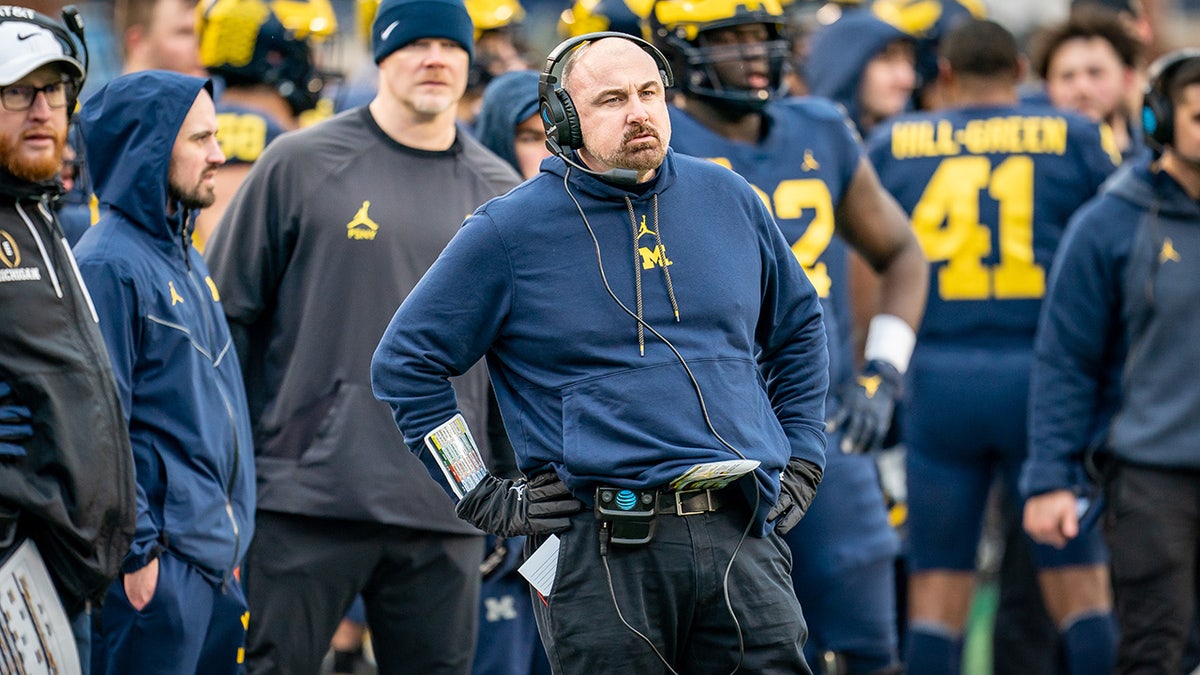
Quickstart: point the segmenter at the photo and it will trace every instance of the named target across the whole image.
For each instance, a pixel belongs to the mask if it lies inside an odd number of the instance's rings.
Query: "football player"
[[[206,0],[197,10],[197,32],[199,37],[201,62],[208,72],[223,83],[216,103],[220,143],[227,162],[217,174],[217,200],[211,207],[200,212],[192,238],[201,252],[230,200],[267,144],[286,131],[298,128],[301,114],[316,108],[326,81],[313,62],[313,45],[333,37],[337,27],[334,11],[328,0],[310,0],[284,3],[261,0]],[[248,35],[255,37],[252,41],[243,38]]]
[[[910,368],[904,422],[909,490],[909,628],[907,650],[909,672],[934,675],[959,672],[963,631],[972,596],[976,552],[988,490],[996,473],[1002,474],[1012,495],[1026,448],[1026,415],[1033,337],[1049,264],[1068,219],[1114,169],[1114,160],[1102,146],[1099,127],[1083,117],[1046,107],[1019,103],[1017,88],[1024,71],[1014,36],[994,22],[972,19],[953,29],[940,45],[940,88],[953,106],[945,111],[901,116],[884,126],[869,140],[869,153],[883,184],[911,215],[916,234],[931,265],[929,300]],[[1050,613],[1062,634],[1073,673],[1107,673],[1112,668],[1113,626],[1103,547],[1098,534],[1090,531],[1061,551],[1039,546],[1040,581]]]

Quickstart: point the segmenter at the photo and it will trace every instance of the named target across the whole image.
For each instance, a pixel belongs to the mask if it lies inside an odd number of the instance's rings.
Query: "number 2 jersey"
[[[769,105],[763,112],[765,135],[757,145],[731,140],[711,130],[680,109],[669,106],[672,133],[670,145],[677,152],[704,158],[736,171],[748,181],[771,212],[822,301],[828,339],[831,387],[852,377],[853,366],[850,348],[851,315],[847,287],[847,251],[845,242],[834,236],[834,211],[848,187],[863,154],[855,133],[849,128],[840,110],[825,100],[814,98],[795,98]]]
[[[932,266],[928,301],[918,341],[986,347],[1032,345],[1047,275],[1056,248],[1072,213],[1093,195],[1115,167],[1114,158],[1105,150],[1099,126],[1080,116],[1045,106],[1024,104],[1012,106],[966,108],[897,117],[870,137],[867,150],[883,185],[910,215],[917,238]]]
[[[772,102],[763,112],[764,133],[756,144],[734,141],[715,133],[678,108],[669,107],[672,128],[671,145],[675,151],[705,158],[742,174],[769,209],[793,252],[821,299],[827,336],[831,391],[853,376],[854,364],[850,331],[852,324],[848,284],[847,243],[835,234],[835,212],[865,156],[861,144],[839,108],[826,100],[813,97]],[[794,556],[793,579],[811,626],[819,625],[826,639],[859,638],[881,624],[872,620],[884,614],[886,625],[895,609],[880,595],[867,599],[873,584],[848,585],[833,582],[895,556],[900,543],[888,520],[873,459],[829,451],[819,499],[798,526],[785,537]],[[861,610],[853,622],[845,622],[837,613],[821,609],[852,603]],[[832,394],[826,401],[826,414],[832,414],[839,401]],[[886,628],[879,638],[888,649]]]

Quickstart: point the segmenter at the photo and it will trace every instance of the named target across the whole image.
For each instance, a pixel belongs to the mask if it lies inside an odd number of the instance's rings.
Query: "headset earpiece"
[[[559,153],[583,147],[581,128],[573,102],[568,92],[557,86],[555,76],[543,74],[539,81],[539,102],[542,120],[552,152]]]
[[[547,145],[553,153],[562,156],[571,150],[583,147],[582,130],[577,112],[569,93],[559,85],[559,79],[554,71],[561,60],[576,47],[586,42],[612,37],[625,39],[637,45],[654,59],[665,88],[673,86],[673,79],[667,59],[655,46],[640,38],[616,31],[604,31],[577,36],[566,40],[554,48],[549,54],[543,71],[539,79],[539,107],[547,138]]]
[[[1144,136],[1148,144],[1157,152],[1174,143],[1174,123],[1173,106],[1168,91],[1172,77],[1184,63],[1193,59],[1200,59],[1200,49],[1184,49],[1172,52],[1155,61],[1148,69],[1148,83],[1143,95],[1142,126]]]
[[[1142,120],[1143,130],[1147,140],[1150,144],[1161,148],[1171,144],[1173,140],[1173,129],[1174,123],[1171,105],[1168,98],[1157,89],[1151,88],[1145,92],[1143,99]]]

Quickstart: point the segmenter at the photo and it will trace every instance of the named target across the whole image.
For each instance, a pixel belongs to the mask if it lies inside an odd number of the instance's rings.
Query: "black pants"
[[[1000,503],[1004,543],[1004,549],[999,572],[999,601],[993,632],[993,675],[1053,675],[1066,672],[1065,664],[1060,663],[1058,629],[1046,611],[1038,579],[1038,569],[1033,558],[1033,552],[1023,528],[1023,516],[1018,506],[1018,500],[1005,489]]]
[[[632,629],[641,632],[676,672],[694,675],[731,672],[741,657],[740,674],[811,674],[802,654],[807,630],[789,575],[791,560],[787,545],[772,531],[767,538],[745,537],[725,584],[724,575],[751,514],[746,506],[734,506],[721,511],[690,516],[658,515],[653,542],[636,547],[610,546],[607,557],[612,583],[611,592],[599,550],[598,523],[590,510],[573,516],[571,529],[558,535],[561,541],[555,585],[547,600],[534,596],[535,614],[554,674],[635,673],[645,675],[669,672],[657,655]],[[739,649],[738,632],[725,601],[726,587],[744,645]],[[527,552],[542,541],[527,543]],[[617,609],[631,627],[623,625]]]
[[[1118,652],[1116,672],[1122,675],[1164,674],[1177,675],[1193,616],[1197,575],[1197,548],[1200,541],[1200,471],[1158,469],[1121,463],[1108,490],[1109,507],[1105,522],[1105,535],[1111,551],[1116,610],[1121,636]]]
[[[256,515],[256,532],[243,570],[250,610],[247,660],[250,674],[316,675],[336,627],[357,593],[362,592],[373,639],[372,644],[381,675],[408,673],[416,675],[467,675],[476,641],[483,537],[449,535],[375,523],[327,519],[260,511]]]

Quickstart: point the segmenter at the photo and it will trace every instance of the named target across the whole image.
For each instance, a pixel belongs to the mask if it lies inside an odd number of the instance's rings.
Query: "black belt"
[[[655,513],[665,515],[690,516],[716,511],[734,504],[733,497],[727,489],[720,490],[695,490],[672,492],[661,491],[657,494]]]

